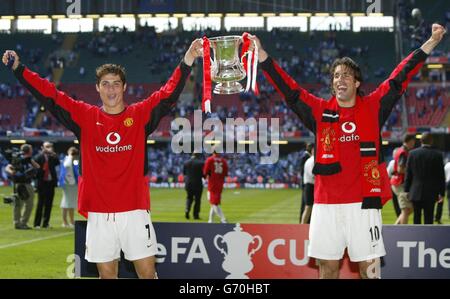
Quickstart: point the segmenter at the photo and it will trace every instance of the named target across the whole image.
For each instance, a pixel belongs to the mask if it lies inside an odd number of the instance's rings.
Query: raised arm
[[[149,117],[147,121],[146,130],[147,136],[156,129],[161,119],[169,113],[175,105],[185,85],[185,83],[191,72],[191,68],[193,63],[196,58],[202,55],[201,48],[202,50],[202,43],[201,39],[196,39],[191,44],[183,59],[172,74],[168,81],[157,91],[153,93],[145,100],[137,104],[144,109],[144,113]]]
[[[318,113],[318,108],[324,100],[313,95],[298,85],[296,81],[285,72],[268,54],[263,48],[259,39],[255,36],[249,36],[250,39],[254,40],[258,49],[258,57],[260,65],[266,78],[275,88],[285,100],[287,104],[297,115],[308,129],[315,133],[315,127],[316,127],[314,115]]]
[[[432,33],[430,38],[421,46],[421,50],[425,52],[427,55],[431,54],[431,53],[436,46],[441,42],[446,31],[444,27],[436,23],[432,25]]]
[[[87,114],[83,113],[88,110],[91,106],[85,103],[78,101],[76,101],[64,93],[58,90],[54,84],[36,74],[20,63],[20,59],[16,52],[10,50],[6,50],[2,58],[2,62],[6,65],[8,65],[9,59],[14,58],[14,63],[11,68],[15,76],[24,87],[29,90],[31,94],[67,128],[77,134],[80,128],[81,118]]]
[[[372,98],[376,98],[380,100],[383,111],[383,117],[382,122],[383,124],[388,117],[393,107],[401,96],[405,91],[410,81],[419,71],[430,53],[441,41],[446,30],[439,24],[433,24],[432,29],[432,34],[429,40],[425,42],[422,46],[411,53],[404,59],[400,63],[386,80],[379,85],[375,91],[371,93]]]

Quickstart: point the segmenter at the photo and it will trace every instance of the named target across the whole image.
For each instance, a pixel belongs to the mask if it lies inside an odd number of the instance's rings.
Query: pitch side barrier
[[[225,189],[239,189],[243,188],[250,189],[283,189],[296,188],[300,188],[299,184],[276,183],[225,183],[224,186]],[[172,189],[177,188],[184,188],[186,184],[182,183],[174,183],[163,182],[159,183],[150,183],[150,188],[168,188]],[[207,186],[207,184],[204,184],[205,189]]]
[[[197,223],[153,223],[157,233],[158,243],[157,268],[158,277],[164,279],[281,279],[318,279],[318,268],[314,259],[307,257],[308,235],[308,225],[294,224],[219,224]],[[409,225],[397,226],[385,225],[382,232],[387,254],[381,261],[381,278],[395,279],[414,278],[419,279],[450,278],[450,225],[423,225],[419,226]],[[77,221],[75,229],[75,277],[98,277],[95,264],[88,263],[84,258],[85,245],[86,221]],[[341,264],[340,278],[359,278],[357,264],[350,262],[346,256]],[[133,265],[122,258],[120,264],[119,277],[126,278],[136,277]]]

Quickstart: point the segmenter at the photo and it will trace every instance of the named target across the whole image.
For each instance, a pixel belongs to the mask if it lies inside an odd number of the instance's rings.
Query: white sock
[[[216,212],[220,218],[222,223],[226,223],[226,219],[222,210],[220,206],[216,206],[217,210],[216,208]]]
[[[209,214],[209,218],[208,223],[212,223],[213,221],[214,213],[215,213],[214,209],[214,205],[211,205],[211,206]]]

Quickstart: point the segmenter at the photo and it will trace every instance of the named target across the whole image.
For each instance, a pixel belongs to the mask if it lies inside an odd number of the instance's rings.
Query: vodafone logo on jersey
[[[356,125],[354,122],[348,121],[346,122],[345,122],[341,125],[341,129],[343,133],[341,137],[338,139],[342,142],[349,142],[356,141],[360,140],[360,136],[356,134],[355,133],[356,129]]]
[[[120,142],[121,138],[119,134],[115,132],[112,132],[107,135],[106,140],[109,144],[114,145],[118,144]]]
[[[356,125],[352,122],[344,122],[341,127],[343,132],[349,134],[354,133],[356,129]]]
[[[97,152],[106,153],[116,153],[120,152],[131,151],[132,149],[132,145],[126,145],[120,146],[119,144],[121,140],[121,136],[116,132],[109,132],[106,137],[106,142],[111,146],[96,146],[96,150]]]

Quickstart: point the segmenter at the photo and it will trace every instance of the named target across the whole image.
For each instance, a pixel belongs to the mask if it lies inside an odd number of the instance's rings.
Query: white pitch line
[[[22,245],[36,242],[46,240],[60,237],[72,234],[75,232],[65,232],[67,233],[63,233],[46,237],[38,238],[20,242],[12,243],[4,245],[0,245],[0,249],[3,249],[18,246]]]

